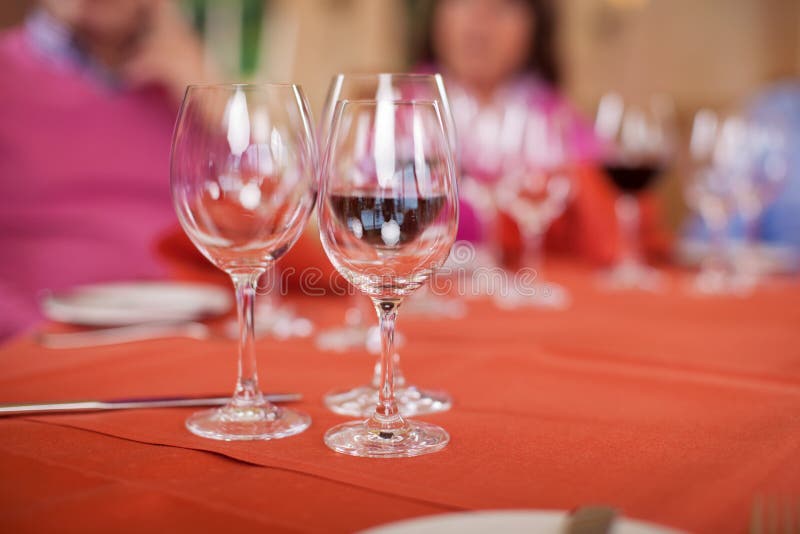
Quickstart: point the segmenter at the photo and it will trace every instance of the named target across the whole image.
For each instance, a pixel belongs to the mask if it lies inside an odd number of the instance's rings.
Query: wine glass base
[[[220,408],[196,412],[186,420],[186,427],[194,434],[204,438],[227,441],[242,440],[267,440],[285,438],[299,433],[310,427],[311,419],[307,414],[289,409],[276,407],[271,405],[247,407],[236,407],[229,405]]]
[[[363,349],[366,345],[368,341],[369,328],[364,326],[342,326],[321,331],[316,338],[316,346],[322,350],[337,352],[346,352],[355,349]]]
[[[401,415],[410,416],[448,411],[452,405],[452,398],[446,392],[420,389],[412,385],[395,389],[395,398]],[[370,385],[365,385],[349,390],[329,393],[324,398],[325,405],[336,414],[358,417],[367,417],[373,414],[378,401],[378,389]]]
[[[551,282],[540,282],[524,291],[520,289],[514,289],[506,294],[496,294],[494,300],[495,304],[498,308],[510,310],[521,308],[534,308],[558,310],[568,309],[571,304],[571,296],[568,290],[562,285]]]
[[[617,290],[641,290],[653,292],[658,292],[662,290],[663,284],[663,278],[660,272],[655,269],[643,264],[636,262],[624,262],[603,273],[602,278],[602,284],[606,289]]]
[[[743,276],[739,276],[729,273],[714,271],[700,272],[693,280],[689,287],[689,292],[694,295],[699,296],[724,296],[726,295],[743,297],[749,295],[754,290],[756,283],[754,278]]]
[[[324,437],[325,444],[336,452],[353,456],[383,458],[411,457],[440,451],[446,446],[450,439],[448,433],[440,427],[427,423],[412,421],[406,421],[407,425],[402,432],[390,433],[377,432],[368,429],[363,421],[356,421],[338,425],[328,430]]]

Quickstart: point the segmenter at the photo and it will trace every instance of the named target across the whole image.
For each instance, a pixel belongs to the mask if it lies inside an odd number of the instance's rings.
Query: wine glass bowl
[[[525,242],[524,247],[526,251],[523,255],[523,263],[528,266],[539,266],[541,258],[541,241],[553,221],[565,211],[575,191],[573,180],[567,171],[551,170],[534,170],[511,181],[508,188],[502,188],[497,192],[498,204],[518,223]]]
[[[298,239],[314,207],[316,191],[317,153],[307,104],[300,88],[290,84],[191,85],[186,92],[174,133],[171,158],[171,184],[174,206],[181,226],[199,251],[216,266],[230,275],[235,286],[239,323],[239,377],[231,403],[219,409],[198,412],[187,420],[188,430],[203,437],[225,440],[275,439],[298,433],[308,427],[310,419],[304,414],[275,406],[265,400],[259,389],[256,369],[253,312],[257,281]]]
[[[345,101],[338,102],[321,175],[318,212],[322,244],[333,265],[350,283],[372,299],[380,321],[382,348],[377,406],[369,419],[337,426],[326,433],[325,443],[335,451],[356,456],[387,457],[413,456],[441,450],[449,440],[447,433],[439,427],[407,420],[402,416],[394,395],[394,323],[402,301],[425,283],[446,260],[456,235],[458,206],[456,178],[451,148],[438,104],[434,101]]]
[[[327,146],[337,104],[342,100],[385,101],[434,101],[438,103],[447,138],[452,150],[457,154],[456,130],[450,109],[449,100],[442,76],[438,74],[408,73],[346,74],[339,73],[333,78],[327,93],[321,120],[318,129],[319,139],[322,146]]]

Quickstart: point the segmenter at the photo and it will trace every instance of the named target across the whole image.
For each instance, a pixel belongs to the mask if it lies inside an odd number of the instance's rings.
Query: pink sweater
[[[102,281],[153,278],[165,273],[154,253],[156,238],[175,222],[169,193],[169,161],[170,139],[177,108],[159,89],[133,90],[112,86],[79,64],[40,49],[26,29],[15,29],[0,36],[0,240],[0,339],[35,323],[39,318],[38,301],[43,291],[64,289],[74,285]]]

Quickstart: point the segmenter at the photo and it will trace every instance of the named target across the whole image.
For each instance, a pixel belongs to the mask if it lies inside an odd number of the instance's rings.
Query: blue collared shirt
[[[115,74],[92,58],[90,54],[79,45],[71,30],[44,10],[40,8],[33,11],[27,18],[25,22],[25,32],[33,48],[37,51],[47,60],[55,64],[80,70],[111,88],[119,88],[122,82]]]

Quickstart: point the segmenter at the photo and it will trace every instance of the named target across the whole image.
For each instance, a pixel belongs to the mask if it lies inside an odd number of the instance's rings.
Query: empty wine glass
[[[405,74],[381,73],[377,74],[339,74],[331,81],[318,130],[322,148],[327,147],[337,103],[344,100],[394,101],[413,100],[437,101],[443,121],[449,146],[454,153],[456,149],[455,130],[442,77],[438,74]],[[373,346],[378,334],[357,296],[350,296],[344,326],[321,332],[317,338],[318,346],[340,351]],[[400,367],[400,352],[396,351],[394,357],[394,376],[397,400],[401,413],[408,415],[438,412],[448,410],[452,403],[449,395],[445,392],[421,388],[407,383]],[[370,416],[377,400],[380,380],[379,365],[375,364],[371,382],[348,390],[331,392],[323,398],[327,407],[336,413],[354,416]]]
[[[674,108],[670,99],[664,96],[657,96],[650,99],[647,106],[640,106],[624,102],[620,95],[610,92],[601,99],[596,116],[595,129],[597,135],[604,145],[604,167],[607,175],[619,192],[615,207],[621,233],[623,248],[618,262],[606,275],[606,280],[611,287],[656,290],[660,287],[660,278],[657,271],[645,264],[640,248],[640,230],[641,222],[638,195],[648,189],[671,163],[674,151]]]
[[[731,220],[737,209],[737,182],[742,181],[747,172],[747,160],[745,156],[746,134],[746,125],[742,117],[732,116],[721,120],[715,112],[704,109],[697,112],[693,121],[689,147],[690,169],[685,195],[688,204],[702,219],[708,235],[708,248],[699,273],[693,283],[692,291],[703,294],[737,293],[743,289],[737,278],[733,263],[729,252],[728,231]]]
[[[447,258],[457,231],[458,200],[455,167],[438,101],[342,101],[338,103],[322,170],[318,214],[323,247],[334,266],[349,282],[371,298],[379,318],[382,341],[379,396],[376,408],[368,419],[338,425],[325,433],[325,443],[335,451],[356,456],[381,457],[415,456],[440,450],[450,441],[447,432],[437,426],[404,419],[396,402],[393,358],[395,321],[403,300],[426,282]]]
[[[518,151],[505,160],[503,175],[494,193],[498,207],[510,215],[516,222],[520,230],[522,239],[521,267],[536,270],[535,283],[522,287],[512,286],[508,294],[500,295],[495,299],[498,305],[505,308],[514,308],[526,305],[562,309],[569,305],[569,293],[563,286],[543,280],[542,274],[543,242],[545,234],[552,222],[564,212],[575,191],[575,185],[567,135],[568,117],[558,111],[548,113],[530,110],[525,115],[522,135],[517,136]]]
[[[758,245],[758,224],[765,209],[775,200],[787,181],[789,174],[789,153],[786,132],[787,128],[780,118],[771,117],[755,119],[748,117],[746,133],[747,142],[743,148],[748,157],[748,171],[736,183],[737,189],[736,194],[738,209],[738,214],[741,218],[745,229],[743,242],[738,254],[733,255],[737,269],[742,276],[750,279],[753,285],[757,284],[763,270],[763,262]]]
[[[191,85],[186,91],[173,138],[171,160],[171,186],[174,204],[181,226],[201,253],[219,268],[231,276],[235,288],[239,322],[239,359],[237,384],[231,401],[225,407],[194,413],[185,423],[190,431],[202,437],[224,440],[260,440],[280,438],[298,433],[309,427],[310,419],[306,414],[273,405],[264,399],[258,384],[254,338],[254,304],[257,281],[298,239],[314,206],[316,190],[317,152],[307,103],[300,87],[288,84]]]
[[[749,257],[750,251],[746,245],[739,254],[735,254],[731,241],[731,222],[739,216],[748,228],[754,225],[764,207],[776,196],[788,174],[787,156],[782,132],[769,124],[758,124],[736,114],[722,117],[710,109],[702,109],[695,115],[689,149],[691,167],[690,178],[685,191],[687,203],[698,213],[705,226],[708,238],[708,248],[699,273],[692,285],[692,291],[701,294],[744,294],[752,290],[757,280],[751,265],[755,259]]]

